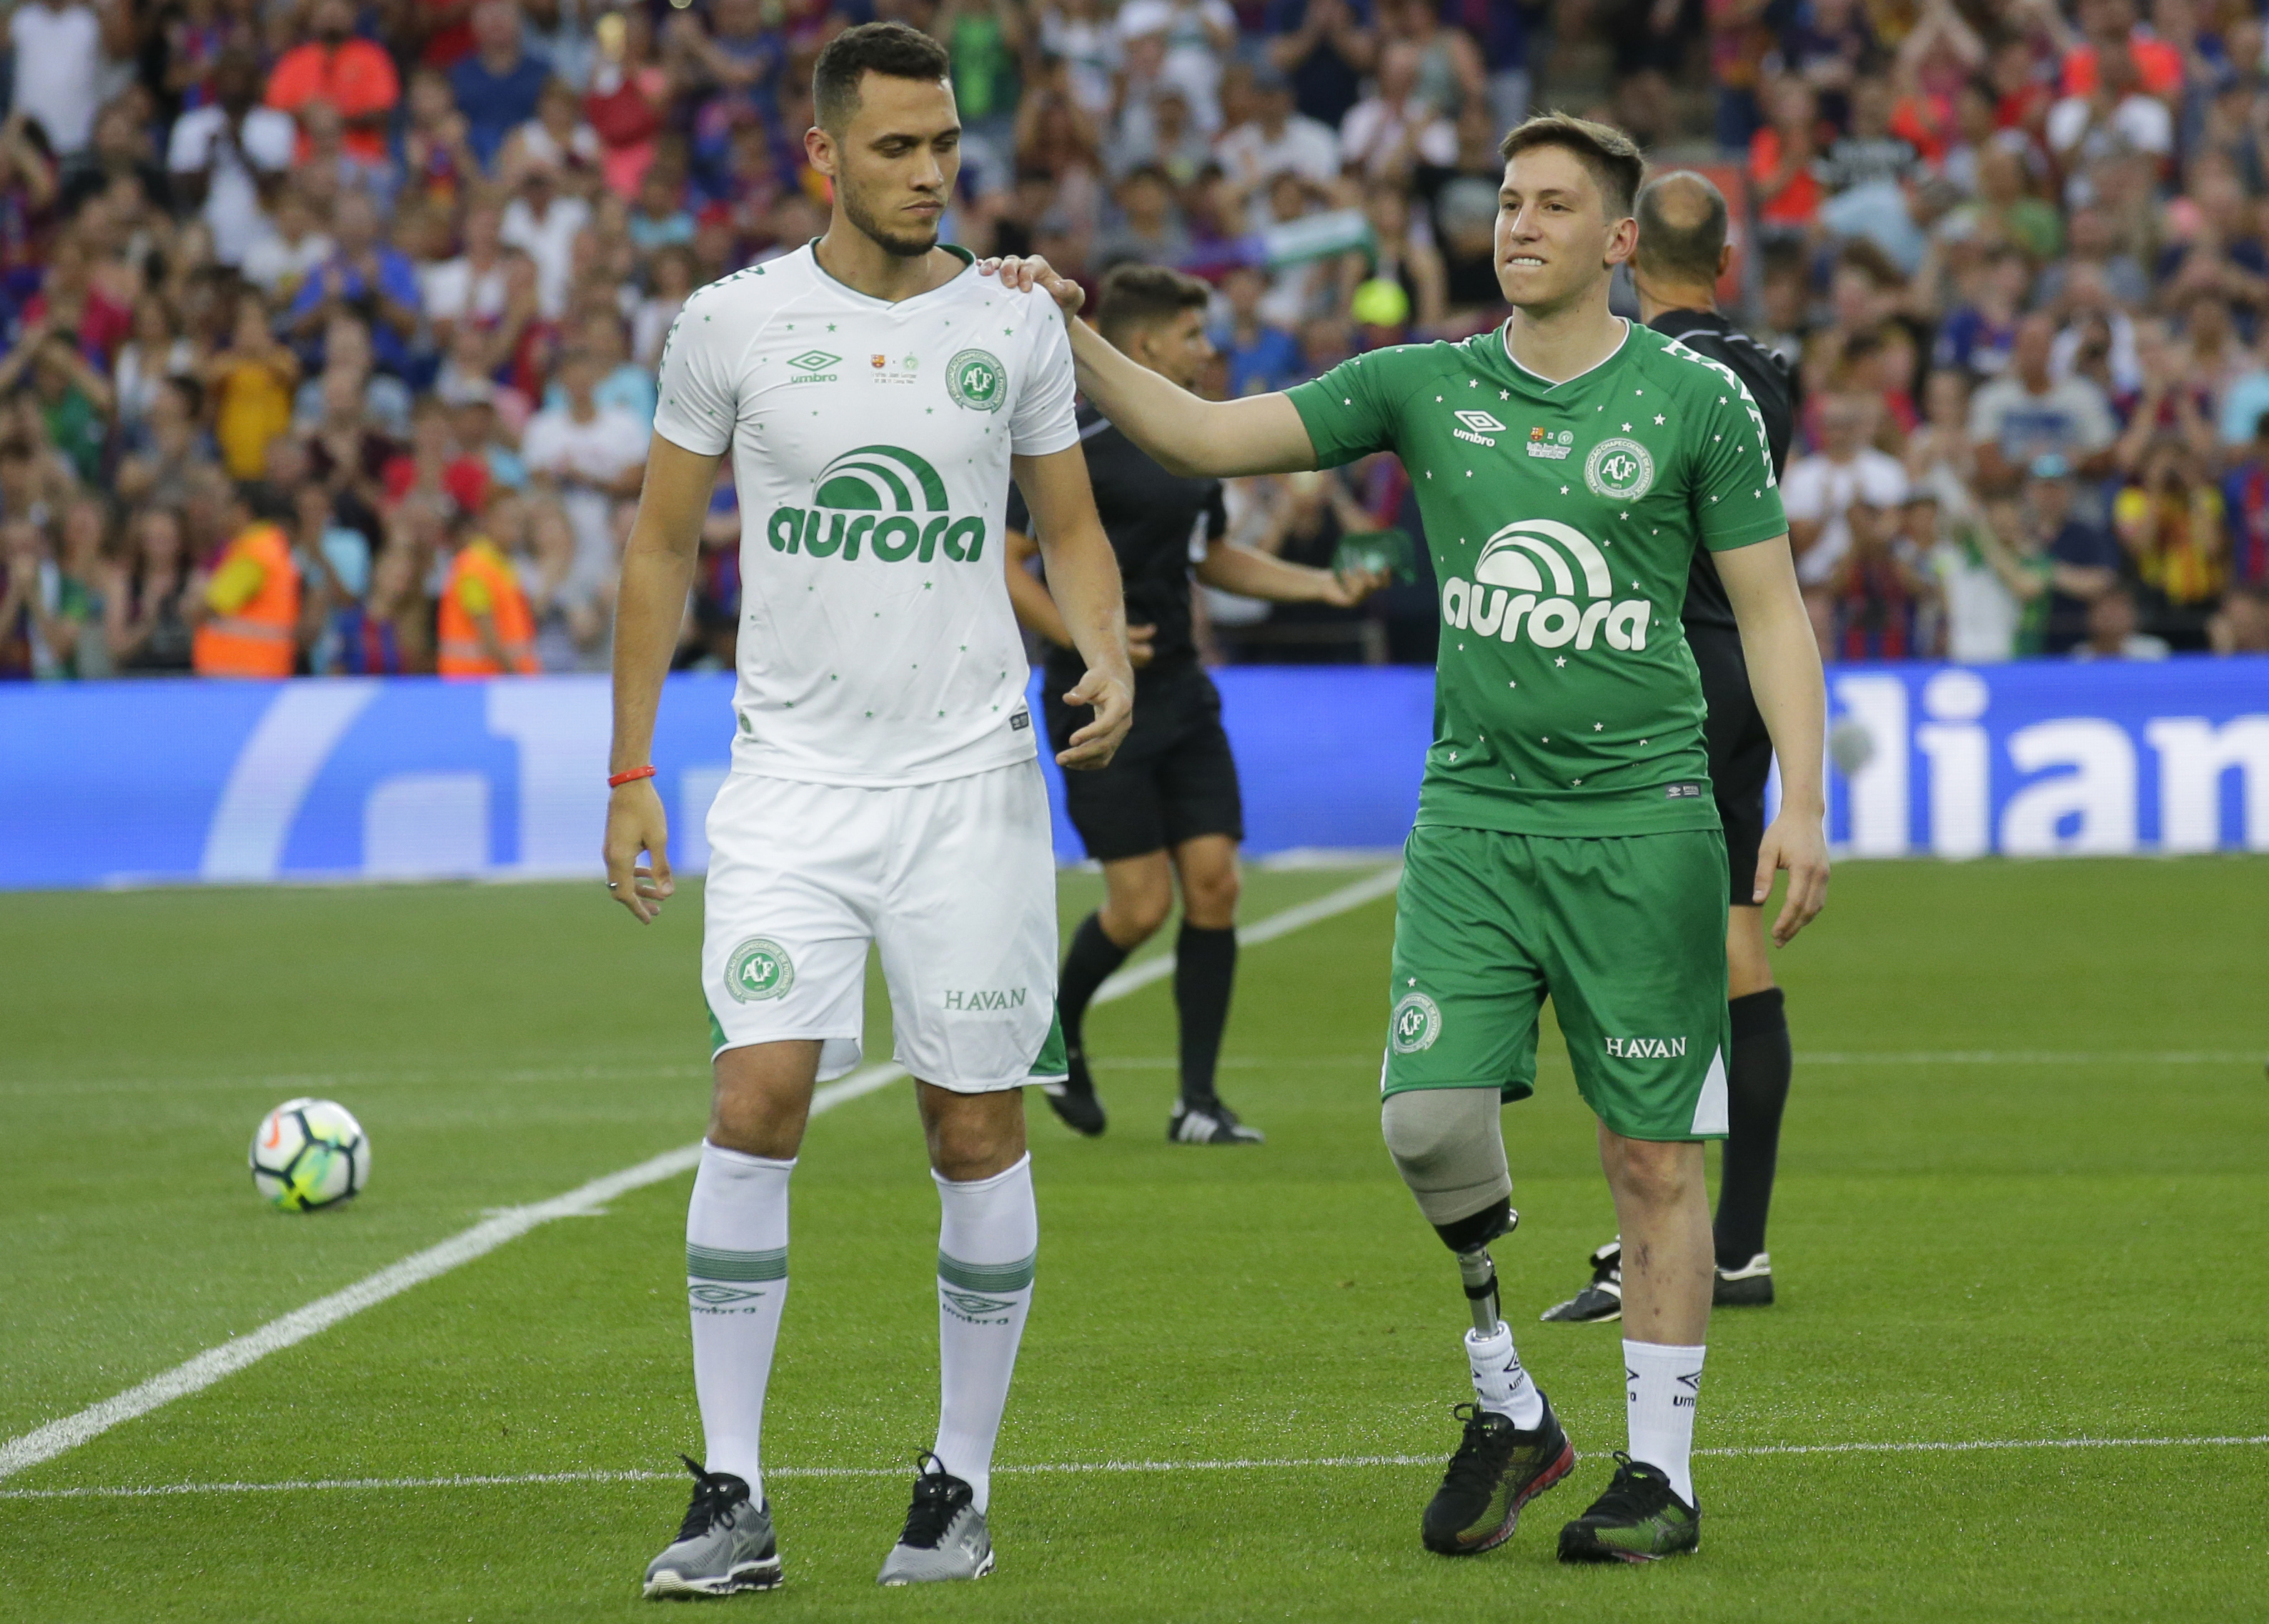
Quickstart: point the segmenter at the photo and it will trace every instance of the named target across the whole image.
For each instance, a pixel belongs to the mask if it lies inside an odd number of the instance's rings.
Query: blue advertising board
[[[0,693],[0,889],[100,887],[141,883],[594,876],[604,800],[610,695],[603,676],[461,683],[425,679],[337,679],[235,683],[186,681],[13,686]],[[1829,772],[1830,842],[1850,855],[1971,857],[2269,849],[2269,657],[2104,666],[2040,661],[1992,667],[1844,666],[1829,673],[1837,770]],[[1408,830],[1431,725],[1432,673],[1412,668],[1243,668],[1217,674],[1245,792],[1249,852],[1393,847]],[[686,675],[667,683],[654,748],[679,869],[706,866],[704,814],[728,765],[730,677]],[[1057,851],[1068,861],[1083,853],[1058,809]]]

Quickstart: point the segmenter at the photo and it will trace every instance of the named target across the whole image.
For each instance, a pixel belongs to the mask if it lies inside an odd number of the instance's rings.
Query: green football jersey
[[[1441,618],[1434,740],[1427,757],[1418,823],[1555,836],[1619,835],[1718,826],[1703,736],[1704,698],[1680,616],[1696,542],[1716,552],[1759,543],[1787,530],[1759,411],[1730,369],[1635,322],[1618,350],[1587,373],[1555,385],[1511,361],[1502,328],[1458,343],[1415,344],[1367,353],[1290,391],[1323,467],[1380,450],[1396,452],[1415,489],[1437,579]]]

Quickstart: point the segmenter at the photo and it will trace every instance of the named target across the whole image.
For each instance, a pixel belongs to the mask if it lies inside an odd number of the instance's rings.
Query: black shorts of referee
[[[1131,730],[1111,763],[1101,770],[1063,773],[1065,809],[1091,860],[1107,862],[1171,849],[1199,837],[1218,834],[1240,842],[1245,835],[1238,773],[1222,720],[1220,694],[1209,675],[1194,659],[1138,673]],[[1052,668],[1044,707],[1049,736],[1055,750],[1067,749],[1071,734],[1091,719],[1091,712],[1066,707]]]
[[[1738,631],[1712,625],[1688,624],[1685,633],[1700,674],[1707,711],[1705,738],[1711,777],[1727,852],[1730,904],[1735,906],[1754,906],[1755,874],[1766,820],[1765,791],[1773,757],[1771,740],[1751,690]]]

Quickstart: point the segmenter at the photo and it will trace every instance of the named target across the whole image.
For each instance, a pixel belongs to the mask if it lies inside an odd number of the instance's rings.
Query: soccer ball
[[[253,1183],[262,1197],[279,1208],[297,1212],[330,1206],[357,1195],[368,1181],[371,1155],[368,1140],[352,1113],[332,1101],[298,1097],[268,1112],[255,1135],[249,1155]]]

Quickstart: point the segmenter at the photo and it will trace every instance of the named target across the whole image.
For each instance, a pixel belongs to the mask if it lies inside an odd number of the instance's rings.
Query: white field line
[[[130,1499],[179,1495],[387,1490],[683,1480],[682,1473],[632,1469],[518,1474],[349,1479],[0,1490],[0,1500]],[[1726,1447],[1695,1451],[1699,1458],[1746,1458],[1796,1455],[1854,1455],[2125,1448],[2208,1448],[2269,1446],[2269,1435],[2244,1436],[1879,1442]],[[1438,1454],[1166,1461],[1064,1462],[994,1466],[995,1476],[1083,1473],[1148,1473],[1438,1465]],[[777,1479],[897,1479],[905,1476],[904,1466],[770,1468],[765,1476]]]
[[[706,1076],[706,1066],[642,1064],[636,1066],[305,1074],[196,1079],[94,1078],[0,1083],[0,1097],[144,1089],[162,1086],[171,1094],[185,1089],[253,1089],[286,1093],[351,1086],[623,1081]],[[1972,1051],[1797,1052],[1792,1058],[1799,1066],[2103,1066],[2253,1065],[2269,1056],[2250,1051],[2137,1051],[2082,1052],[1976,1050]],[[1168,953],[1107,979],[1097,996],[1106,1002],[1171,975],[1174,956]],[[1281,1066],[1376,1065],[1375,1052],[1367,1055],[1303,1057],[1290,1062],[1253,1057],[1226,1057],[1218,1063],[1225,1068]],[[1144,1069],[1170,1068],[1180,1063],[1171,1056],[1094,1058],[1091,1067]],[[1238,934],[1245,946],[1273,938],[1256,934],[1275,922],[1274,918]],[[1541,1055],[1544,1064],[1565,1064],[1563,1055]]]
[[[345,1318],[487,1254],[543,1224],[562,1218],[591,1215],[616,1198],[684,1173],[698,1163],[698,1141],[661,1154],[541,1203],[498,1212],[455,1236],[213,1348],[117,1395],[0,1444],[0,1480],[55,1458],[124,1422],[214,1384],[267,1356],[317,1334]],[[1257,944],[1373,900],[1393,889],[1399,865],[1260,921],[1239,933],[1241,942]],[[810,1111],[814,1117],[882,1089],[908,1075],[894,1063],[874,1065],[816,1090]],[[1171,957],[1114,978],[1098,991],[1097,1002],[1120,998],[1171,971]]]

